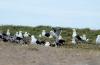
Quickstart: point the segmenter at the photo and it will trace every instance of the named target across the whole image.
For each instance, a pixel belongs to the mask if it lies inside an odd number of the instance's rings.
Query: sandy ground
[[[0,42],[0,65],[100,65],[100,51],[98,50],[91,50],[83,49],[67,48],[55,48],[49,47],[49,48],[41,46],[30,46],[32,45],[28,46],[24,45],[25,46],[12,44],[10,43],[6,43]]]

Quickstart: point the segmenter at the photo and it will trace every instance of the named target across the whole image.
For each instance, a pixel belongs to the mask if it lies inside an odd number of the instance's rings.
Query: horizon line
[[[55,27],[65,28],[78,29],[85,29],[96,30],[100,30],[100,29],[95,29],[87,27],[80,28],[78,27],[67,27],[61,26],[57,26],[45,25],[38,25],[34,26],[30,25],[24,25],[18,24],[20,25],[10,24],[0,24],[0,26],[17,26],[30,27],[37,27],[42,26]]]

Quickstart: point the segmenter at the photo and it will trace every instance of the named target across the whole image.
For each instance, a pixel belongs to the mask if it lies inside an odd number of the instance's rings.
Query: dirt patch
[[[100,57],[100,51],[98,50],[83,49],[67,48],[60,48],[46,47],[40,46],[34,45],[36,46],[30,45],[31,46],[23,45],[18,45],[14,44],[6,43],[1,42],[0,45],[0,65],[100,65],[100,61],[99,63]]]

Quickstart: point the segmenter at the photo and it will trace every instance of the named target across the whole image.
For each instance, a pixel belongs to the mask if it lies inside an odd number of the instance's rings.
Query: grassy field
[[[51,29],[52,30],[50,26],[39,26],[35,27],[23,26],[19,26],[7,25],[4,25],[0,26],[0,31],[3,32],[1,31],[6,32],[7,29],[10,29],[10,33],[11,31],[12,35],[15,34],[16,31],[20,31],[20,30],[24,32],[26,31],[32,34],[34,34],[38,39],[39,34],[41,34],[42,30],[46,30],[48,33]],[[89,40],[88,44],[95,44],[96,37],[99,33],[100,35],[100,30],[91,30],[88,28],[84,28],[86,29],[77,29],[77,32],[81,35],[85,34],[88,36],[86,37],[90,39]],[[72,33],[72,28],[62,28],[62,35],[61,33],[62,37],[66,40],[66,43],[69,43],[67,44],[71,43]],[[51,42],[55,40],[51,39]],[[42,39],[43,39],[43,38],[42,37]],[[47,40],[48,40],[48,39],[47,38]]]

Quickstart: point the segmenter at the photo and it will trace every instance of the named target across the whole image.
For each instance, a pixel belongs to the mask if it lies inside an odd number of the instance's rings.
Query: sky
[[[6,25],[4,24],[13,25],[17,25],[34,26],[42,25],[57,26],[64,27],[81,28],[87,28],[96,29],[100,29],[100,0],[0,0],[0,25]]]

